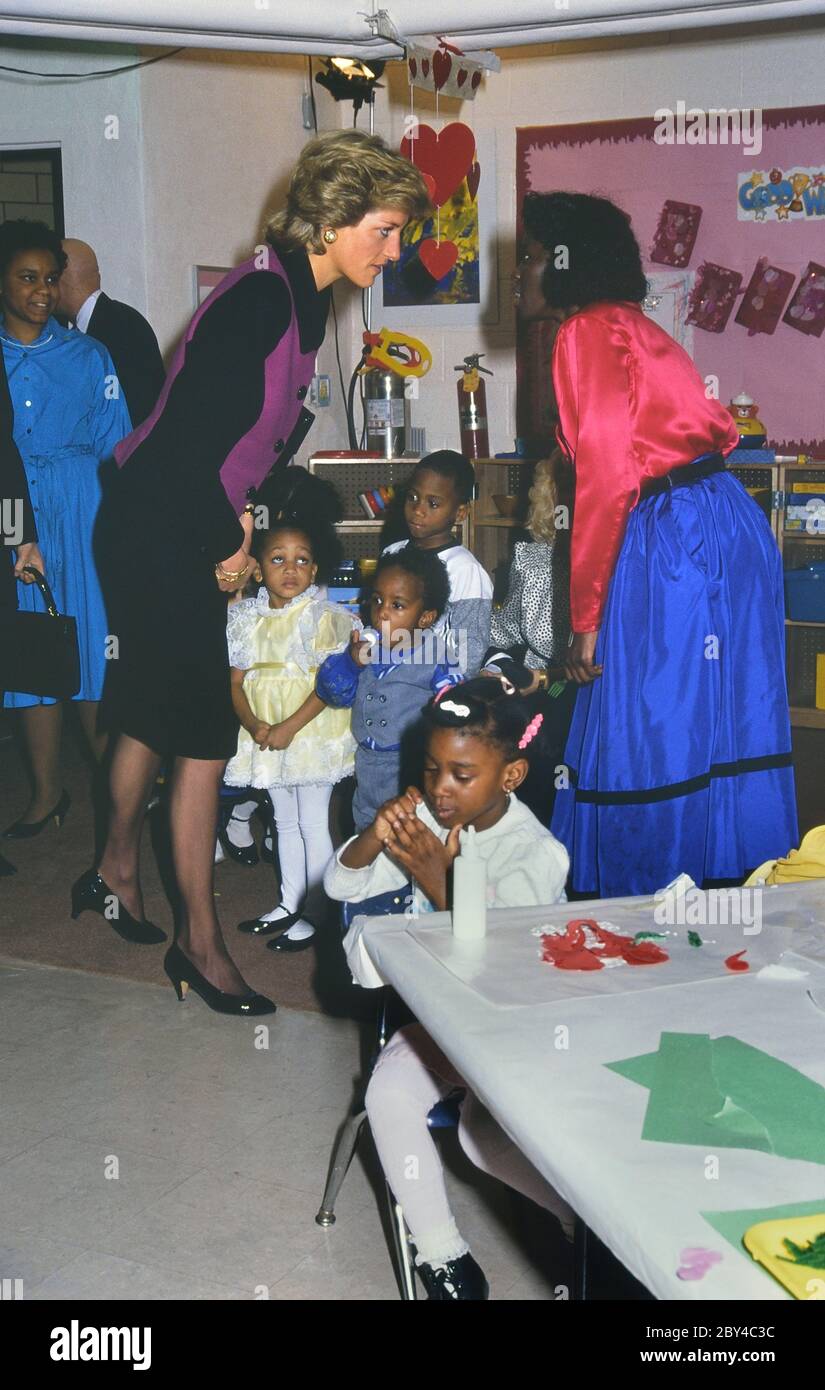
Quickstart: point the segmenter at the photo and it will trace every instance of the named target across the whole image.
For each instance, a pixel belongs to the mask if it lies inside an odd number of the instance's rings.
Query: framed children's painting
[[[499,322],[497,253],[495,139],[489,132],[474,137],[462,123],[448,124],[436,132],[422,122],[419,128],[421,168],[432,167],[439,204],[433,217],[408,223],[403,232],[401,260],[387,266],[374,285],[373,321],[409,327],[451,328]]]

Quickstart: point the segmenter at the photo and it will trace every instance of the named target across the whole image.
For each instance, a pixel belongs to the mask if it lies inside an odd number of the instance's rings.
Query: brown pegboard
[[[816,655],[825,654],[825,627],[786,627],[789,702],[792,706],[813,707],[815,702],[816,668]]]
[[[364,513],[358,501],[359,494],[381,486],[394,487],[397,491],[406,485],[418,460],[334,460],[310,458],[308,465],[309,471],[333,485],[341,499],[345,520],[364,519]]]

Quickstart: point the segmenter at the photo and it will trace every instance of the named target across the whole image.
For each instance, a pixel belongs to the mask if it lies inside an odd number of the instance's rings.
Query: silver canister
[[[400,458],[406,450],[410,424],[410,410],[405,391],[405,378],[397,372],[374,368],[364,373],[364,385],[367,443],[368,451],[378,451],[385,459]]]

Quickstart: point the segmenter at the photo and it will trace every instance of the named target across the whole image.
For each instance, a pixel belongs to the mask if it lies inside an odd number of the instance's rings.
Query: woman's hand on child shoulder
[[[411,819],[417,821],[416,806],[424,801],[421,793],[416,787],[409,787],[405,793],[384,803],[379,809],[374,824],[374,830],[377,838],[383,843],[392,835],[396,827]]]

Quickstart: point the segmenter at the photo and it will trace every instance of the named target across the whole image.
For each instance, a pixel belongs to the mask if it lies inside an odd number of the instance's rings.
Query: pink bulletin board
[[[653,118],[517,129],[517,189],[519,209],[525,192],[563,190],[598,194],[614,200],[630,214],[642,251],[645,271],[659,277],[670,268],[649,259],[666,199],[701,207],[702,213],[688,265],[672,273],[694,281],[703,262],[713,263],[740,273],[742,284],[723,332],[714,333],[697,326],[683,330],[689,302],[681,305],[682,328],[677,330],[703,378],[718,377],[720,399],[726,404],[743,389],[757,401],[770,444],[782,452],[825,455],[825,305],[794,309],[795,328],[781,316],[772,333],[753,333],[735,320],[760,257],[787,275],[788,294],[781,315],[791,310],[801,279],[810,262],[825,265],[825,106],[762,111],[761,151],[751,154],[747,143],[657,144],[652,135],[662,124]],[[554,405],[548,388],[550,339],[546,326],[521,331],[519,347],[519,432],[545,439]],[[744,182],[763,193],[739,194]]]

